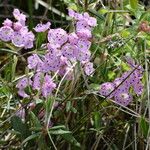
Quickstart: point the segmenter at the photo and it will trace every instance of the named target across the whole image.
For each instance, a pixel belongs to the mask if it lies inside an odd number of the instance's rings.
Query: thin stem
[[[73,68],[75,67],[76,63],[70,68],[69,68],[62,78],[61,81],[60,81],[58,86],[54,97],[56,98],[53,99],[52,106],[47,122],[47,132],[49,128],[49,123],[51,118],[54,107],[55,101],[59,90],[62,83],[67,75],[72,69]]]
[[[50,134],[48,130],[48,135],[51,142],[55,150],[57,150],[57,148],[54,143]]]
[[[84,11],[86,12],[88,8],[88,0],[84,0]]]

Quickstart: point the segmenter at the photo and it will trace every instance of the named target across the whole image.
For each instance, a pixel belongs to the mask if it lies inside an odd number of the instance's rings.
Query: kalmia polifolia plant
[[[96,18],[90,17],[88,13],[79,14],[72,10],[69,10],[69,15],[74,21],[75,28],[73,32],[67,33],[63,28],[52,29],[50,28],[51,24],[50,21],[44,24],[40,23],[34,28],[33,28],[35,32],[47,32],[47,39],[48,43],[43,43],[45,51],[43,56],[40,56],[36,53],[29,56],[27,60],[29,69],[34,72],[33,78],[26,77],[22,78],[17,84],[18,92],[19,96],[26,98],[30,98],[30,93],[25,92],[28,87],[32,88],[32,95],[38,91],[38,94],[44,98],[48,98],[54,92],[52,91],[58,87],[51,75],[53,72],[62,77],[65,76],[66,80],[73,80],[73,71],[74,67],[73,65],[79,62],[83,68],[86,75],[92,75],[94,72],[93,64],[90,60],[91,53],[90,50],[92,34],[91,32],[93,28],[97,25]],[[141,95],[143,90],[143,86],[141,81],[143,68],[140,66],[137,67],[134,62],[130,60],[128,63],[132,69],[124,73],[120,78],[116,78],[113,82],[109,82],[103,83],[100,87],[99,93],[103,96],[109,98],[113,98],[116,103],[126,106],[132,101],[133,97],[130,91],[131,86],[137,95]],[[28,26],[26,26],[26,16],[17,9],[14,8],[13,15],[16,20],[17,21],[13,22],[7,18],[3,23],[3,25],[0,29],[0,39],[5,42],[11,42],[14,46],[27,49],[33,48],[35,39],[33,32],[28,30]]]
[[[51,29],[50,27],[51,23],[49,22],[45,24],[39,24],[33,29],[37,32],[44,32],[48,30],[47,38],[48,42],[49,43],[44,43],[45,50],[45,54],[41,57],[37,54],[33,54],[32,56],[28,57],[28,67],[29,69],[34,71],[34,75],[33,75],[32,79],[26,77],[20,80],[17,85],[19,95],[24,98],[27,98],[31,95],[28,95],[25,91],[26,88],[30,86],[34,90],[36,90],[41,93],[42,96],[46,98],[51,95],[53,91],[57,86],[55,82],[53,80],[51,76],[51,73],[55,73],[62,77],[65,75],[67,80],[71,80],[73,77],[73,64],[77,63],[77,62],[81,63],[82,66],[85,72],[85,74],[90,75],[94,72],[93,64],[90,60],[91,53],[89,50],[91,43],[90,39],[92,38],[92,33],[91,35],[92,28],[96,26],[96,19],[92,17],[89,16],[88,13],[80,14],[73,12],[75,11],[69,10],[69,14],[75,21],[75,31],[71,33],[67,33],[64,29],[59,28],[55,29]]]
[[[37,34],[42,32],[47,33],[47,39],[48,43],[43,43],[41,48],[44,48],[44,55],[40,55],[36,53],[33,54],[27,58],[28,66],[27,66],[30,71],[33,72],[33,76],[31,77],[26,76],[26,77],[20,79],[15,87],[18,89],[18,95],[23,98],[29,99],[33,96],[37,96],[42,99],[47,99],[52,96],[53,90],[57,88],[57,84],[55,82],[53,75],[55,74],[63,78],[64,76],[66,80],[73,80],[73,71],[76,63],[80,63],[86,75],[91,75],[94,71],[93,64],[90,60],[91,52],[89,51],[91,44],[92,33],[91,32],[93,28],[97,25],[96,18],[90,17],[88,13],[80,14],[73,11],[69,10],[70,17],[74,20],[75,24],[75,28],[73,32],[67,33],[63,28],[52,29],[50,28],[51,24],[49,21],[45,24],[40,23],[33,29]],[[14,22],[8,19],[4,20],[3,27],[0,28],[0,39],[5,42],[11,43],[18,48],[30,49],[34,47],[34,41],[37,42],[35,36],[32,32],[28,30],[28,26],[26,24],[26,16],[17,9],[14,8],[13,15],[16,20]],[[24,108],[20,108],[22,109],[15,114],[24,118],[25,112]],[[26,107],[31,109],[30,104]]]
[[[55,91],[60,87],[59,79],[69,80],[74,80],[75,77],[74,74],[77,64],[81,64],[80,65],[84,71],[85,75],[89,76],[93,75],[95,71],[94,66],[92,61],[91,63],[91,54],[90,49],[92,38],[92,32],[93,28],[98,24],[95,18],[88,15],[88,13],[79,14],[72,10],[69,10],[69,15],[72,19],[74,24],[74,31],[68,32],[61,28],[52,29],[50,21],[44,24],[42,22],[33,28],[33,32],[29,30],[26,24],[26,16],[17,9],[14,9],[13,14],[16,21],[12,21],[7,18],[3,23],[3,25],[0,29],[0,37],[1,41],[10,43],[18,48],[22,48],[27,49],[35,48],[35,44],[38,39],[35,35],[42,33],[46,33],[46,43],[42,43],[40,48],[43,52],[42,54],[38,54],[37,51],[27,58],[28,68],[32,73],[31,77],[27,75],[19,80],[16,86],[18,95],[24,99],[31,99],[34,97],[44,100],[48,100],[49,98],[54,96]],[[132,59],[128,58],[126,60],[130,68],[130,69],[117,78],[112,82],[107,82],[100,85],[99,94],[104,97],[112,100],[116,103],[122,106],[126,106],[130,104],[133,99],[134,94],[141,95],[143,91],[142,76],[143,78],[143,70],[142,65],[136,64]],[[43,107],[39,111],[38,118],[44,122],[46,111]],[[24,120],[26,113],[24,108],[22,108],[15,114]],[[27,109],[31,110],[36,106],[32,102],[28,104]],[[55,100],[54,107],[59,108],[59,103]],[[52,127],[54,123],[49,120],[48,127]],[[56,76],[58,77],[56,82]]]

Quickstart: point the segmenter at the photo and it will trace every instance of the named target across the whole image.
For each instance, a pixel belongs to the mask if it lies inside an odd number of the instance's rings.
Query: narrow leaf
[[[71,133],[70,131],[67,131],[60,129],[56,130],[50,130],[49,132],[50,134],[59,135]]]
[[[80,143],[74,138],[72,134],[64,134],[62,135],[61,135],[66,141],[73,145],[77,147],[80,147]]]
[[[149,130],[149,126],[148,121],[147,123],[144,117],[141,117],[140,122],[140,124],[141,130],[145,138],[147,137],[148,131]]]
[[[30,114],[33,124],[34,127],[39,127],[40,129],[41,125],[40,122],[33,112],[30,112]]]
[[[94,124],[96,129],[100,129],[101,125],[101,117],[99,112],[95,112],[94,115]]]
[[[131,8],[136,9],[137,9],[138,5],[138,0],[130,0],[130,4]]]
[[[40,136],[40,132],[38,133],[36,133],[27,137],[22,143],[23,146],[26,142],[27,142]]]

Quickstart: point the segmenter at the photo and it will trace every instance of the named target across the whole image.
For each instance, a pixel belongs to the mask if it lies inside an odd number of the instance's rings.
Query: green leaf
[[[49,98],[48,99],[45,103],[46,108],[46,112],[50,112],[51,109],[53,105],[54,98],[51,97]]]
[[[46,33],[44,32],[39,33],[37,34],[37,38],[36,47],[39,48],[46,39]]]
[[[68,131],[64,125],[57,125],[59,126],[54,126],[49,129],[49,132],[50,134],[59,135],[71,133],[72,132]]]
[[[52,108],[53,107],[54,99],[53,97],[49,97],[45,102],[46,113],[45,114],[46,122],[47,122]]]
[[[38,147],[39,150],[49,150],[49,149],[46,142],[45,137],[43,134],[41,134],[38,139],[37,141]]]
[[[67,101],[66,106],[66,110],[68,113],[71,108],[71,101]]]
[[[130,0],[130,4],[131,8],[136,9],[137,9],[138,5],[138,0]]]
[[[96,91],[99,90],[99,86],[101,86],[99,84],[91,83],[89,86],[89,88]]]
[[[92,14],[96,16],[102,20],[105,20],[104,16],[99,13],[93,9],[88,9],[88,11]]]
[[[130,32],[127,30],[122,30],[121,32],[121,36],[124,38],[128,38],[130,36]]]
[[[11,76],[12,82],[15,78],[15,74],[17,65],[18,59],[15,54],[13,57],[12,70]]]
[[[130,69],[129,65],[123,62],[122,61],[121,66],[124,71],[128,71]]]
[[[63,129],[59,129],[57,130],[49,130],[49,132],[50,134],[59,135],[71,133],[70,131],[62,130]]]
[[[101,116],[99,112],[94,112],[94,125],[96,129],[100,129],[101,127]]]
[[[98,11],[99,13],[104,15],[104,14],[108,13],[109,10],[107,9],[102,9],[104,8],[101,9]]]
[[[115,75],[116,75],[115,72],[111,71],[110,72],[109,70],[108,75],[109,80],[114,79]]]
[[[142,117],[140,119],[140,127],[143,134],[146,139],[148,133],[149,127],[149,123],[144,119],[146,118]]]
[[[62,136],[62,138],[63,138],[68,142],[74,146],[79,147],[80,147],[80,143],[74,138],[72,134],[64,134],[60,136]]]
[[[33,134],[27,137],[22,143],[23,146],[26,142],[27,142],[40,136],[41,133],[39,132],[34,134]]]
[[[21,139],[24,139],[30,135],[30,133],[26,124],[23,123],[21,119],[17,116],[13,116],[11,119],[11,122],[13,129],[21,134]]]
[[[71,107],[71,111],[74,113],[77,113],[77,109],[75,107]]]
[[[41,126],[40,122],[33,112],[30,112],[30,114],[32,121],[34,127],[36,127],[40,128]]]
[[[15,55],[19,55],[18,52],[14,51],[10,49],[1,48],[0,51],[10,53]]]
[[[50,128],[50,130],[63,129],[67,128],[63,125],[57,125],[59,126],[54,126]]]

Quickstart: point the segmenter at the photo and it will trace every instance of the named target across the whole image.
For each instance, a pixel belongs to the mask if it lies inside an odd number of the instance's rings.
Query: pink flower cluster
[[[37,32],[43,32],[48,31],[47,38],[48,43],[44,44],[46,49],[45,54],[42,58],[38,54],[34,54],[29,57],[28,58],[28,68],[34,70],[35,73],[32,80],[30,79],[25,78],[19,81],[16,87],[20,89],[19,90],[18,94],[23,97],[30,97],[24,91],[27,86],[28,85],[32,86],[32,89],[35,90],[41,91],[43,97],[48,97],[56,87],[56,85],[52,80],[50,74],[55,73],[56,73],[60,76],[66,76],[66,79],[70,80],[73,79],[73,65],[77,62],[79,62],[83,68],[86,75],[91,75],[94,71],[93,64],[90,60],[91,53],[90,53],[89,49],[91,45],[91,41],[92,36],[91,32],[93,28],[97,25],[96,23],[96,19],[92,17],[90,17],[88,13],[85,13],[81,14],[77,13],[72,10],[69,10],[69,15],[74,19],[75,23],[75,31],[71,33],[67,33],[64,29],[60,28],[52,29],[50,27],[51,23],[49,21],[45,24],[40,23],[33,29]]]
[[[22,47],[20,48],[24,47],[26,49],[32,48],[33,46],[33,42],[35,37],[33,33],[32,32],[28,30],[28,28],[25,24],[26,20],[26,16],[17,9],[15,9],[14,8],[13,15],[16,20],[17,21],[13,22],[9,19],[7,19],[3,22],[3,26],[0,29],[0,40],[4,41],[5,42],[10,42],[10,41],[17,47]]]
[[[143,91],[143,85],[141,80],[143,75],[143,69],[141,65],[136,65],[134,61],[132,59],[128,58],[127,57],[127,61],[131,69],[131,70],[128,71],[124,73],[123,74],[120,78],[116,78],[113,82],[107,82],[100,85],[99,93],[103,96],[104,96],[109,99],[114,98],[114,101],[118,104],[125,106],[130,105],[128,104],[132,101],[133,97],[130,92],[130,88],[133,88],[134,92],[138,95],[141,95]]]

